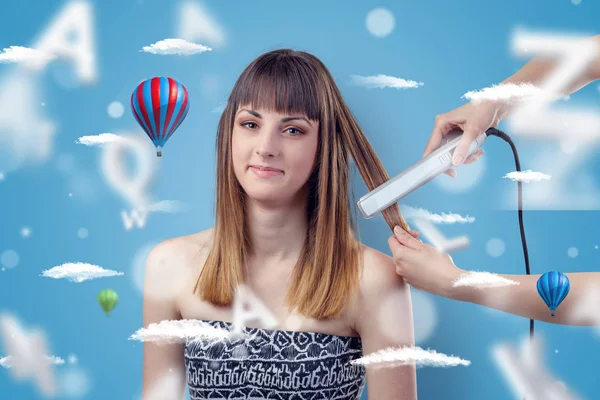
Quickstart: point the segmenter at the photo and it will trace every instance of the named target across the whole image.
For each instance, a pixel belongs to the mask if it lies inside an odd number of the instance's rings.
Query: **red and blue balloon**
[[[570,281],[566,275],[557,271],[549,271],[540,276],[537,282],[537,289],[538,293],[550,310],[553,317],[556,309],[567,296],[570,290]]]
[[[131,109],[138,123],[148,136],[156,148],[158,157],[162,157],[162,150],[168,140],[178,128],[186,117],[189,110],[189,99],[187,90],[184,85],[169,77],[153,77],[140,83],[133,92],[131,98]]]

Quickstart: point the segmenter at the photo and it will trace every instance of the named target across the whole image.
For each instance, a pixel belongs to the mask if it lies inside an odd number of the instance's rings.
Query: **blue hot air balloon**
[[[549,271],[540,276],[537,282],[537,289],[540,296],[549,308],[553,317],[556,309],[566,297],[568,295],[570,288],[570,281],[566,275],[557,271]]]
[[[189,109],[189,102],[187,89],[183,85],[172,78],[168,77],[155,77],[141,82],[136,88],[132,94],[131,99],[131,108],[134,116],[141,127],[152,141],[156,148],[158,157],[162,156],[162,149],[167,141],[180,125],[186,117]]]

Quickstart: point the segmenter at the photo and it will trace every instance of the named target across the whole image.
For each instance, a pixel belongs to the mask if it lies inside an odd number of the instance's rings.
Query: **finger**
[[[423,241],[418,237],[420,233],[418,231],[414,230],[411,229],[409,232],[410,235],[413,236],[413,237],[421,242]]]
[[[465,165],[472,164],[479,160],[480,157],[478,156],[473,158],[469,157],[462,163]]]
[[[467,157],[463,164],[470,164],[475,162],[480,158],[483,153],[483,150],[478,150],[477,152]]]
[[[444,128],[445,122],[442,118],[438,116],[435,120],[434,127],[432,133],[423,153],[422,158],[424,158],[440,146],[444,133]]]
[[[412,236],[416,238],[417,236],[418,238],[419,233],[418,231],[411,229],[409,232]]]
[[[397,225],[394,229],[394,235],[399,242],[407,247],[417,250],[422,242],[412,236],[407,232]]]
[[[465,130],[459,143],[457,147],[454,152],[452,163],[455,166],[459,166],[465,161],[469,148],[471,144],[478,135],[476,130],[470,129],[472,130]]]
[[[421,242],[423,241],[419,238],[419,236],[420,232],[419,232],[415,230],[411,230],[410,233],[415,239]]]
[[[394,261],[399,261],[403,259],[404,250],[407,249],[396,239],[395,235],[391,235],[388,239],[388,244],[392,253],[392,258],[393,256]]]

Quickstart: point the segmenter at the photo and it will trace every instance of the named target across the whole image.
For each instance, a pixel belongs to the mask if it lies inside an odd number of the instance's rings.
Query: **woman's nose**
[[[280,147],[279,138],[276,131],[274,129],[270,129],[264,131],[260,133],[256,147],[256,153],[263,157],[274,157],[280,154]]]

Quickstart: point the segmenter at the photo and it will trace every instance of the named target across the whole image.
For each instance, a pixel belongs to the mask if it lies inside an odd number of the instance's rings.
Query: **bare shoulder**
[[[361,279],[361,289],[355,317],[354,329],[361,338],[363,354],[368,355],[387,349],[414,345],[414,329],[410,288],[396,272],[395,265],[393,258],[377,250],[366,246],[361,246],[364,264]],[[416,380],[416,369],[414,365],[407,365],[394,368],[384,368],[379,371],[367,369],[366,374],[369,398],[404,399],[417,399]]]
[[[187,269],[198,265],[198,259],[202,257],[209,248],[212,241],[213,233],[213,227],[209,229],[195,233],[167,239],[161,242],[152,249],[147,258],[146,267],[147,270],[157,269],[167,265],[172,272],[182,272]]]
[[[396,273],[394,261],[392,257],[382,252],[370,247],[361,244],[362,261],[362,268],[360,272],[360,278],[358,294],[354,305],[352,314],[353,322],[353,329],[360,331],[361,322],[369,320],[368,315],[380,313],[381,307],[392,302],[398,305],[399,301],[407,306],[411,307],[410,296],[410,288],[403,278]]]
[[[362,257],[363,263],[361,272],[360,289],[362,294],[370,296],[385,292],[390,289],[406,286],[405,281],[396,273],[394,261],[392,257],[380,251],[362,244],[361,245]]]

